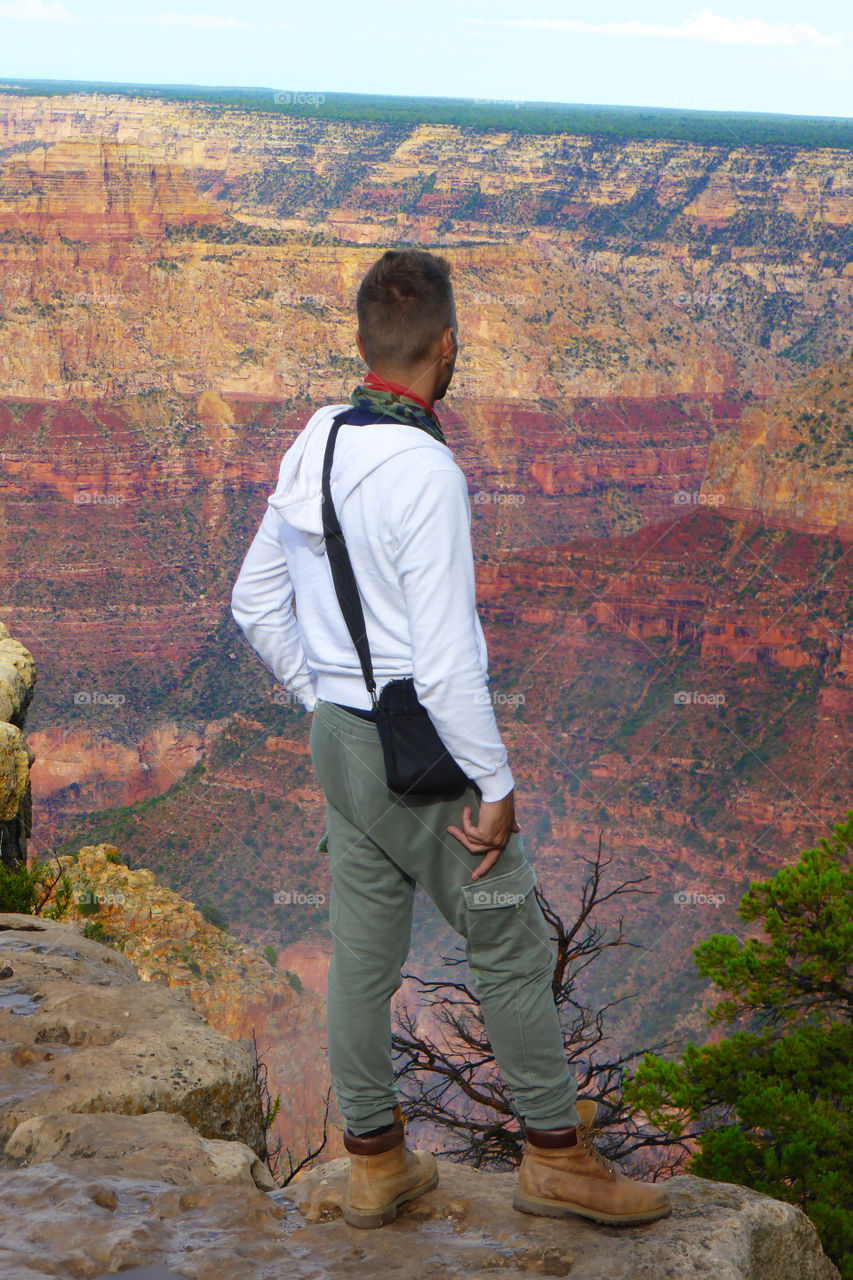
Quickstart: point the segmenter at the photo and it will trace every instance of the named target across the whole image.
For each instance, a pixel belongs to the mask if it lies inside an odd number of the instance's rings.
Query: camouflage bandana
[[[355,388],[350,397],[351,404],[356,408],[367,412],[376,413],[377,419],[394,421],[421,428],[443,444],[447,443],[438,419],[434,413],[426,410],[409,398],[395,393],[376,390],[360,385]]]

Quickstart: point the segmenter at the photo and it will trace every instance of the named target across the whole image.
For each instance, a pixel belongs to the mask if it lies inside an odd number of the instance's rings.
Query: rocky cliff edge
[[[549,1220],[521,1215],[510,1208],[514,1174],[483,1172],[441,1160],[439,1187],[402,1211],[393,1225],[371,1233],[350,1228],[339,1215],[346,1160],[331,1161],[277,1190],[259,1157],[261,1116],[250,1049],[214,1031],[179,992],[141,980],[127,957],[82,936],[78,927],[35,917],[0,914],[0,1276],[5,1280],[114,1280],[260,1280],[389,1275],[418,1278],[552,1275],[587,1280],[832,1280],[838,1273],[822,1253],[813,1227],[800,1210],[743,1188],[689,1177],[671,1179],[674,1213],[662,1222],[619,1231],[576,1220]]]

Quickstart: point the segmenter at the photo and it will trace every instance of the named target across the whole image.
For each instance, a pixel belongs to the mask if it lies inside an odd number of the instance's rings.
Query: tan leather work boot
[[[591,1128],[596,1109],[595,1100],[578,1099],[575,1107],[582,1122],[577,1126],[553,1131],[526,1128],[526,1140],[513,1207],[523,1212],[543,1216],[559,1217],[575,1214],[612,1225],[629,1225],[653,1221],[671,1214],[670,1196],[658,1184],[633,1181],[619,1171],[593,1144]]]
[[[344,1145],[350,1156],[350,1173],[345,1196],[344,1217],[348,1224],[361,1228],[374,1228],[388,1224],[396,1218],[398,1206],[434,1188],[438,1182],[438,1172],[433,1154],[423,1151],[412,1151],[406,1146],[402,1111],[399,1105],[394,1108],[395,1122],[392,1129],[375,1137],[359,1137],[344,1130]]]

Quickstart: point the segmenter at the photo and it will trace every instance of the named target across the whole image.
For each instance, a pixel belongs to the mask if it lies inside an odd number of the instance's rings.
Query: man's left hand
[[[521,830],[515,819],[514,804],[514,791],[497,801],[481,803],[476,825],[472,822],[470,806],[466,806],[463,811],[461,828],[450,824],[446,829],[473,854],[486,854],[472,873],[472,880],[479,879],[488,872],[498,859],[512,833]]]

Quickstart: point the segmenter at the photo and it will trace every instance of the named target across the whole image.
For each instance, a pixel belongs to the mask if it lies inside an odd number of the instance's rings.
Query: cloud
[[[51,21],[67,21],[71,19],[71,15],[60,0],[53,0],[49,4],[42,0],[11,0],[6,3],[0,3],[0,19],[42,20]]]
[[[184,14],[172,11],[161,15],[156,15],[147,20],[151,22],[164,25],[218,28],[225,28],[248,27],[254,24],[228,16],[221,16],[202,13]]]
[[[848,38],[839,33],[827,34],[804,22],[792,24],[766,22],[760,19],[729,18],[704,9],[697,15],[693,13],[678,25],[651,23],[635,20],[616,22],[594,22],[566,19],[488,19],[486,24],[544,30],[597,34],[614,37],[645,37],[686,39],[709,43],[798,46],[804,44],[832,47],[842,46]]]

